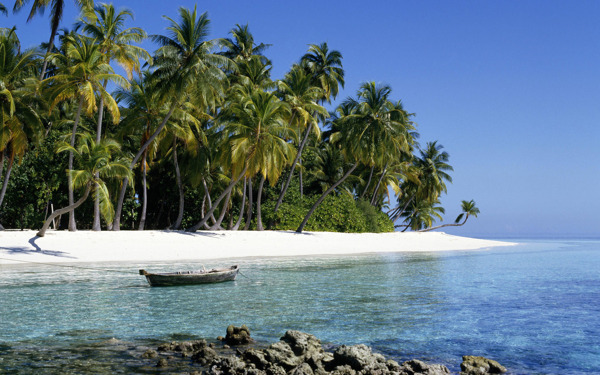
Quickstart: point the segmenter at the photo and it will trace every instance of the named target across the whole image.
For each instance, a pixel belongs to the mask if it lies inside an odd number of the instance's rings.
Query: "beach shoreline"
[[[104,231],[100,232],[88,231],[48,231],[45,237],[37,237],[34,230],[7,230],[0,232],[0,264],[21,264],[29,262],[35,263],[122,262],[188,261],[214,259],[228,259],[252,257],[277,257],[402,252],[427,252],[488,249],[494,247],[515,245],[515,243],[479,239],[449,235],[442,232],[410,233],[352,233],[306,232],[300,234],[290,231],[201,231],[193,233],[181,231]]]

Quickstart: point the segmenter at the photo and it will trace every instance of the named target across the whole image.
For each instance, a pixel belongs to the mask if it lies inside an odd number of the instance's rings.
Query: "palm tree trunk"
[[[249,230],[252,217],[253,201],[253,199],[252,178],[248,178],[248,208],[245,226],[244,225],[244,230]]]
[[[346,179],[350,176],[351,173],[355,170],[359,163],[357,161],[346,173],[343,177],[339,180],[323,193],[319,199],[315,203],[311,208],[300,225],[295,232],[302,233],[302,231],[309,219],[316,209],[326,197],[329,194]]]
[[[102,136],[102,126],[104,106],[104,97],[100,94],[100,100],[99,104],[97,126],[96,143],[99,144],[101,140]],[[94,202],[94,216],[92,230],[95,231],[101,231],[100,209],[99,205],[100,201],[99,195],[96,195]],[[105,90],[106,89],[108,81],[104,80],[103,86]],[[95,175],[95,178],[98,179],[99,177],[98,171]]]
[[[227,195],[225,201],[225,202],[222,207],[221,212],[216,222],[210,229],[211,230],[224,230],[221,226],[221,224],[227,211],[231,195],[233,189],[231,189]]]
[[[232,178],[230,183],[223,193],[220,195],[204,217],[204,218],[200,220],[197,224],[192,227],[189,231],[195,232],[207,222],[209,218],[214,212],[220,202],[224,199],[226,195],[228,195],[235,185],[243,176],[245,174],[248,167],[246,165],[244,169],[237,178]]]
[[[207,199],[207,194],[205,193],[202,202],[201,211],[202,219],[205,215],[205,207]],[[210,227],[206,222],[204,225],[205,229],[209,229]]]
[[[298,149],[297,154],[291,166],[290,172],[288,176],[276,203],[273,213],[274,214],[277,212],[283,200],[293,176],[293,173],[296,165],[301,158],[302,151],[308,139],[310,132],[310,127],[307,127],[303,138],[300,144]],[[274,223],[273,219],[268,225],[268,229],[271,229]]]
[[[246,198],[246,194],[247,178],[244,178],[244,182],[243,191],[242,201],[240,211],[240,213],[237,221],[233,227],[232,230],[236,231],[238,230],[241,223],[241,221],[244,215],[245,202]]]
[[[86,184],[86,189],[83,196],[79,200],[73,204],[61,209],[55,211],[47,218],[39,232],[36,235],[39,237],[43,237],[45,234],[53,219],[56,217],[71,211],[75,209],[85,202],[91,190],[91,183]]]
[[[212,207],[213,203],[211,198],[209,189],[205,179],[204,178],[202,179],[204,190],[205,188],[205,197],[206,197],[208,201],[209,207]],[[214,215],[211,215],[210,220],[211,218],[212,224],[213,224],[217,223],[216,222]],[[204,217],[204,213],[203,211],[203,215]]]
[[[142,159],[142,212],[138,229],[139,231],[143,231],[145,226],[146,219],[147,205],[147,167],[146,169],[147,152],[145,152]]]
[[[185,198],[184,193],[178,161],[177,152],[177,144],[176,139],[174,139],[173,150],[173,156],[175,168],[177,185],[178,185],[179,197],[179,209],[177,218],[175,223],[171,228],[177,230],[181,226],[182,218],[183,220],[184,206]]]
[[[262,221],[261,204],[261,197],[265,180],[265,176],[262,176],[259,185],[257,196],[257,229],[258,231],[262,231],[264,230]]]
[[[434,227],[424,229],[417,231],[420,232],[426,232],[445,227],[458,226],[463,226],[466,222],[469,216],[468,212],[465,217],[465,220],[461,223],[459,223],[445,224]]]
[[[52,26],[51,35],[49,41],[48,48],[44,60],[41,73],[40,76],[40,80],[41,82],[44,78],[46,73],[48,60],[47,59],[48,55],[51,53],[54,46],[54,40],[56,35],[56,31],[58,31],[53,27]]]
[[[409,200],[407,202],[402,208],[402,209],[397,212],[394,216],[395,217],[391,218],[392,222],[396,221],[408,207],[414,198],[415,198],[416,194],[413,194]]]
[[[371,168],[370,174],[368,180],[368,181],[361,195],[360,194],[360,198],[363,198],[366,193],[371,182],[374,171],[375,166],[373,165]]]
[[[76,133],[82,110],[84,99],[81,95],[72,131],[70,146],[74,147],[75,143]],[[71,174],[69,172],[68,177],[68,192],[69,206],[74,205],[74,193],[73,191]],[[69,211],[69,220],[68,231],[76,231],[75,211],[74,209]],[[73,170],[73,153],[71,150],[69,153],[68,166],[69,171]]]
[[[386,163],[382,172],[381,176],[378,181],[376,185],[375,190],[372,197],[370,204],[373,206],[375,205],[375,201],[377,196],[377,192],[384,177],[386,172],[388,163]]]
[[[300,158],[299,163],[300,167],[299,172],[299,185],[300,199],[304,198],[303,197],[303,180],[302,165],[302,161]]]
[[[163,129],[173,113],[178,102],[174,101],[171,106],[167,114],[157,129],[143,145],[134,158],[131,163],[128,169],[132,170],[139,159],[149,146]],[[113,223],[113,231],[120,231],[120,219],[125,195],[127,187],[129,181],[126,177],[123,182],[119,196],[117,207],[115,211],[115,217]]]
[[[8,184],[12,169],[12,168],[14,161],[14,154],[11,154],[10,158],[9,159],[6,172],[3,183],[2,184],[2,188],[0,191],[0,207],[2,206],[3,200],[4,199]],[[0,160],[0,161],[3,165],[3,160]]]

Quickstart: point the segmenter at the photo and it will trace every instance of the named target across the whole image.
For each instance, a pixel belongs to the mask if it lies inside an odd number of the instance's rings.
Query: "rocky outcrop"
[[[507,371],[505,367],[501,365],[497,362],[493,360],[478,356],[463,356],[463,361],[461,365],[461,375],[478,375],[495,374],[499,374],[503,373]]]
[[[226,334],[225,338],[219,336],[218,340],[225,341],[227,345],[232,345],[232,346],[249,344],[253,341],[250,335],[250,331],[246,325],[242,325],[241,327],[236,327],[233,325],[227,326]]]
[[[227,338],[220,338],[227,343],[223,348],[217,348],[203,340],[179,343],[175,342],[159,346],[158,351],[149,350],[144,353],[143,358],[156,359],[161,354],[173,362],[174,354],[179,353],[179,358],[187,358],[190,363],[200,367],[197,372],[204,374],[223,375],[235,374],[246,375],[422,375],[446,375],[451,373],[444,365],[426,363],[418,360],[411,360],[400,364],[379,354],[374,352],[367,345],[339,346],[332,352],[325,351],[320,341],[315,336],[298,331],[288,330],[279,341],[261,349],[255,346],[232,348],[228,345],[241,345],[249,343],[252,339],[246,326],[238,327],[230,326],[227,330]],[[463,375],[495,374],[505,372],[506,369],[494,361],[480,357],[464,356],[461,367]],[[164,367],[168,363],[161,357],[157,366]]]

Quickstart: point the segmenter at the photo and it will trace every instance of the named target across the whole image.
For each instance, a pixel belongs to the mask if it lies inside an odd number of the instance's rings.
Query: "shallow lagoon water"
[[[152,373],[139,357],[144,348],[161,342],[201,338],[213,339],[224,334],[228,324],[247,324],[256,340],[274,343],[290,328],[313,334],[329,345],[364,343],[400,362],[413,358],[446,365],[454,372],[458,372],[462,354],[482,355],[497,360],[515,374],[567,374],[600,373],[600,241],[585,241],[524,241],[518,246],[479,251],[428,253],[404,253],[302,258],[257,258],[205,263],[206,267],[239,264],[243,273],[235,282],[168,288],[151,288],[137,272],[139,268],[155,271],[188,270],[202,268],[201,263],[75,264],[89,269],[60,267],[48,265],[0,266],[0,372],[28,373],[32,369],[48,373],[73,372]]]

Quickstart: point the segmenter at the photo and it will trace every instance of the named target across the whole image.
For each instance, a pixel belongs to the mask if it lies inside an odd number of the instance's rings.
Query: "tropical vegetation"
[[[352,97],[338,98],[346,84],[342,54],[325,43],[310,44],[282,77],[272,77],[267,43],[256,43],[248,25],[234,25],[229,36],[211,39],[209,14],[181,6],[176,17],[164,16],[166,33],[148,36],[143,29],[133,26],[133,11],[87,0],[74,1],[81,13],[70,30],[60,31],[65,1],[32,0],[29,19],[51,6],[51,28],[48,43],[23,50],[15,28],[0,28],[0,228],[40,228],[38,235],[43,236],[49,228],[108,230],[132,229],[251,230],[341,231],[345,232],[424,231],[463,224],[480,213],[473,200],[462,202],[462,212],[454,224],[435,225],[445,212],[440,202],[452,180],[448,152],[436,141],[420,144],[414,114],[407,111],[388,85],[364,81]],[[27,6],[28,0],[14,1],[13,13]],[[153,42],[157,50],[147,51],[139,44]],[[8,15],[9,9],[0,3],[0,12]]]

